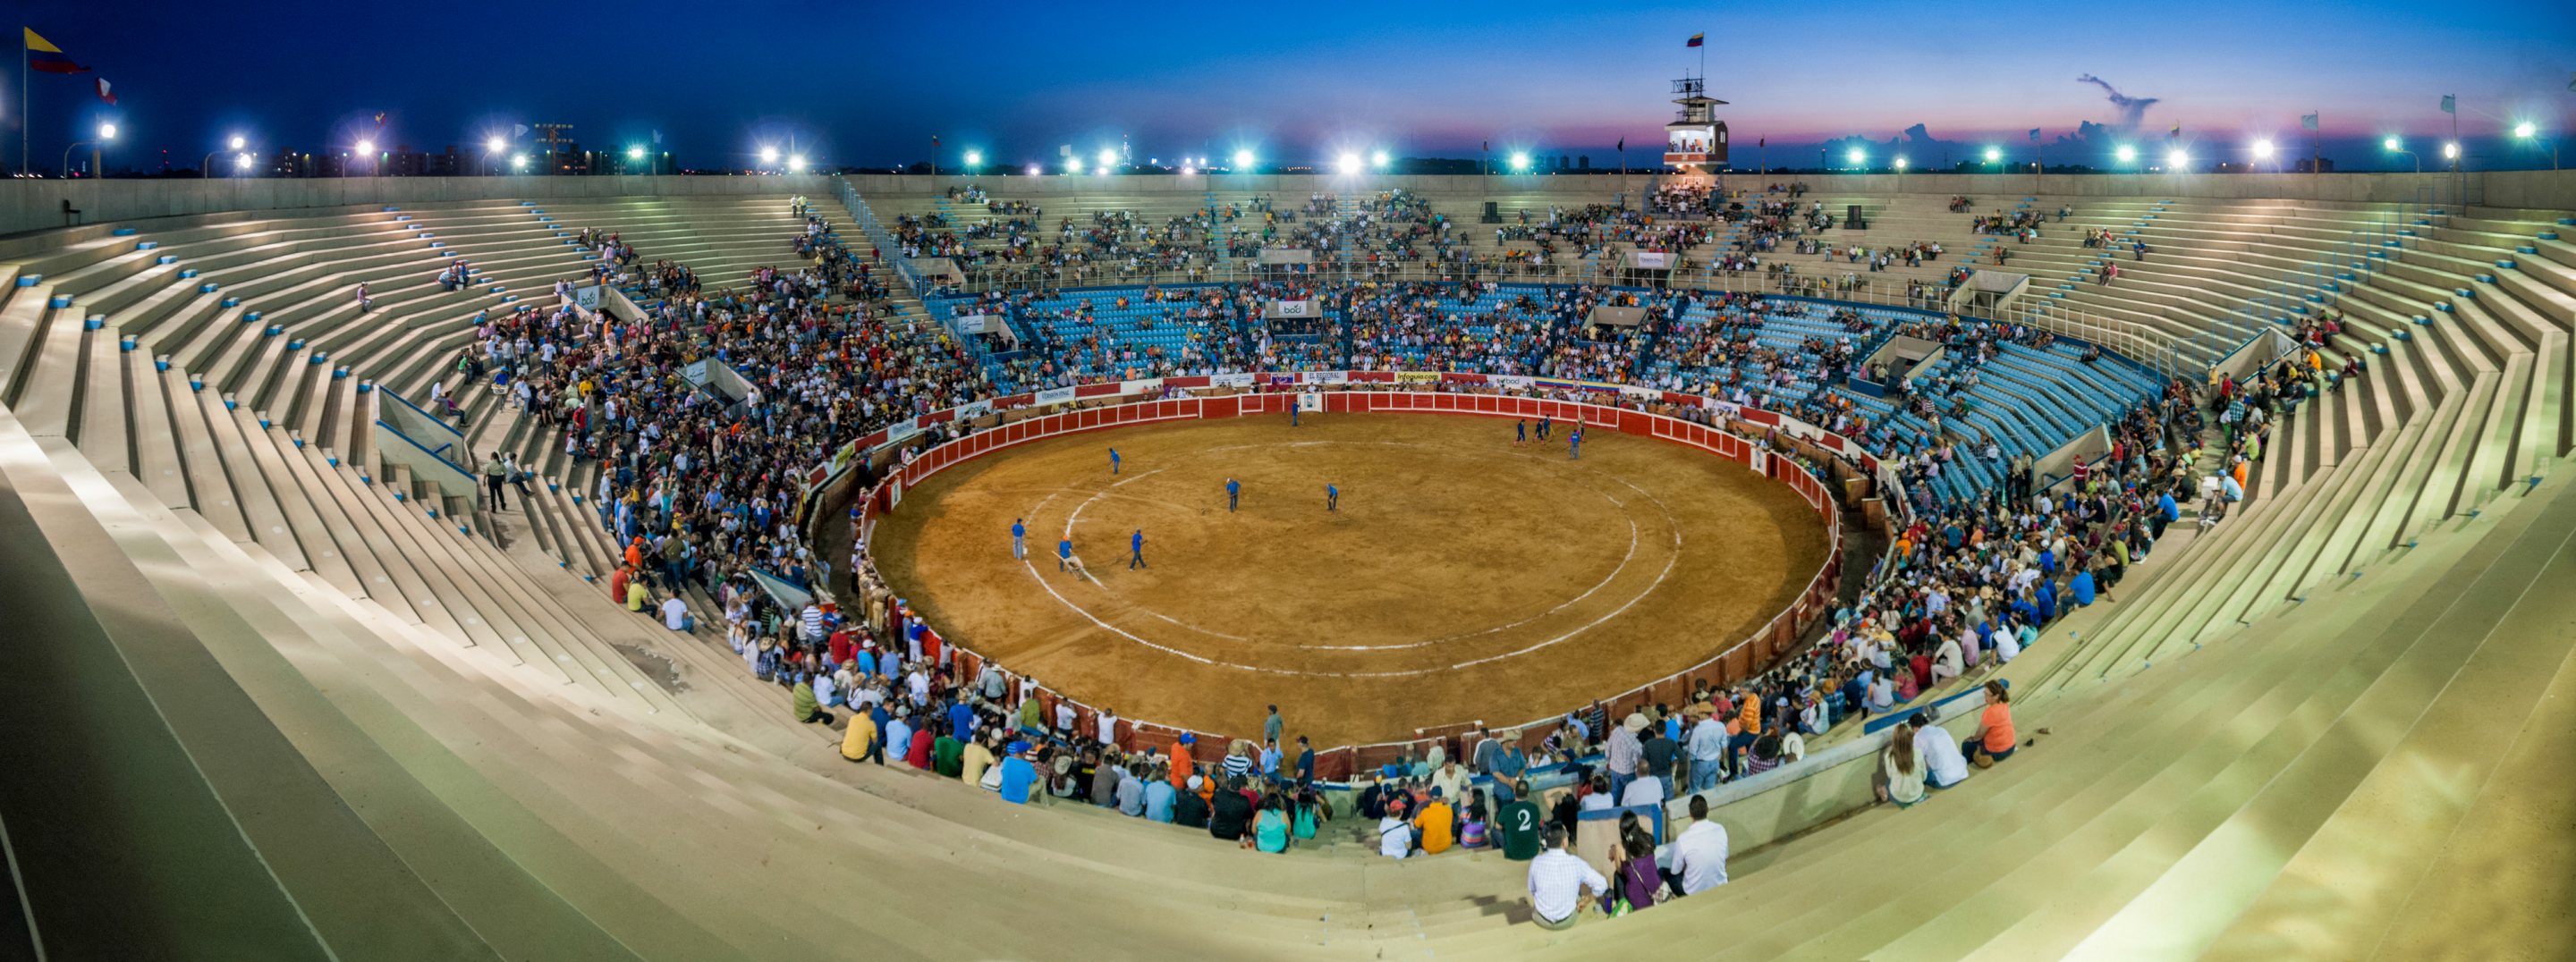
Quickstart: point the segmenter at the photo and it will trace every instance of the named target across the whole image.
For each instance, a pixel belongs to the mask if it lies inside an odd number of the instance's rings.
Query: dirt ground
[[[1125,428],[1036,442],[949,469],[914,491],[878,526],[873,547],[887,580],[951,638],[1082,701],[1130,718],[1257,737],[1268,704],[1318,747],[1410,738],[1417,727],[1473,720],[1514,725],[1678,672],[1735,643],[1788,605],[1825,557],[1824,525],[1797,495],[1730,462],[1670,443],[1595,431],[1574,461],[1562,440],[1516,448],[1509,419],[1403,414],[1307,415],[1301,428],[1278,416]],[[1068,534],[1090,577],[1057,572],[1055,542]],[[1012,559],[1008,530],[1016,518],[1029,528],[1027,560]],[[1129,537],[1141,529],[1146,567],[1130,571]],[[1241,481],[1240,508],[1227,511],[1226,479]],[[1339,511],[1326,511],[1325,484],[1340,487]],[[1121,454],[1121,473],[1110,473],[1110,448]]]

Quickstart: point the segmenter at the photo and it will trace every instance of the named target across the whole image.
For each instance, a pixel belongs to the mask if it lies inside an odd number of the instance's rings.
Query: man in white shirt
[[[1908,721],[1916,755],[1926,764],[1926,784],[1937,789],[1956,785],[1970,775],[1969,766],[1957,741],[1946,729],[1931,723],[1929,711],[1918,711]]]
[[[1619,802],[1620,807],[1647,806],[1659,806],[1667,799],[1661,778],[1650,777],[1647,765],[1641,761],[1637,767],[1638,776],[1623,789]]]
[[[1413,849],[1411,824],[1391,810],[1381,820],[1378,827],[1381,854],[1394,859],[1405,859]]]
[[[1097,725],[1096,730],[1098,740],[1103,746],[1117,746],[1116,734],[1118,719],[1112,710],[1104,708],[1096,716]]]
[[[664,601],[660,607],[667,629],[674,631],[687,631],[693,629],[693,621],[689,615],[686,603],[675,594]]]
[[[1609,891],[1609,881],[1579,857],[1566,851],[1566,833],[1563,825],[1550,823],[1545,830],[1546,850],[1532,860],[1529,871],[1528,886],[1535,922],[1544,929],[1561,930],[1572,926],[1578,917],[1586,888],[1598,896]]]
[[[1708,806],[1705,796],[1694,796],[1689,804],[1693,824],[1681,833],[1671,845],[1671,869],[1679,878],[1682,892],[1687,896],[1728,883],[1725,864],[1729,854],[1729,838],[1723,827],[1708,817]]]

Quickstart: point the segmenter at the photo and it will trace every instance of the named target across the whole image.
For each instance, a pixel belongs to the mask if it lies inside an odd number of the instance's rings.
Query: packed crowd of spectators
[[[459,366],[470,384],[497,373],[518,405],[555,437],[563,460],[592,475],[591,506],[623,552],[607,586],[617,601],[687,631],[699,596],[714,599],[729,644],[755,676],[782,686],[799,721],[849,720],[841,750],[852,761],[899,764],[991,789],[1013,804],[1051,799],[1194,828],[1247,848],[1284,852],[1338,817],[1375,830],[1380,851],[1395,858],[1493,846],[1532,862],[1533,899],[1570,879],[1628,912],[1723,881],[1724,842],[1693,826],[1659,857],[1651,830],[1622,827],[1616,886],[1570,874],[1549,839],[1594,810],[1658,805],[1799,760],[1807,741],[1860,718],[1906,712],[1927,690],[1984,679],[2068,613],[2103,600],[2197,494],[2205,525],[2241,496],[2273,421],[2328,376],[2316,352],[2340,330],[2329,314],[2302,323],[2299,351],[2245,385],[2226,380],[2206,396],[2181,381],[2123,411],[2107,454],[2063,479],[2035,477],[2025,456],[2002,459],[1990,440],[1951,427],[1986,358],[2006,344],[2046,349],[2046,331],[1953,318],[1910,322],[1900,332],[1938,342],[1963,361],[1894,398],[1927,432],[1895,432],[1826,387],[1852,376],[1864,343],[1889,332],[1854,310],[1735,291],[1656,294],[1583,286],[1343,282],[1148,286],[1128,295],[1001,293],[958,299],[948,310],[1014,317],[1032,339],[996,353],[960,342],[937,317],[905,321],[875,299],[881,266],[846,249],[818,217],[785,244],[803,266],[759,269],[738,286],[708,292],[684,265],[651,263],[612,233],[583,232],[604,280],[633,287],[646,315],[629,321],[567,305],[485,317]],[[1202,754],[1192,739],[1159,751],[1122,742],[1114,712],[1083,719],[1032,681],[992,667],[958,679],[938,640],[860,554],[841,572],[807,542],[796,518],[804,472],[844,443],[902,418],[1018,390],[1122,375],[1303,368],[1314,365],[1522,373],[1663,386],[1787,411],[1872,445],[1907,487],[1886,560],[1810,649],[1764,674],[1614,719],[1600,703],[1564,716],[1545,733],[1497,732],[1362,773],[1343,813],[1314,785],[1312,747],[1286,735],[1275,709],[1263,735]],[[1446,233],[1446,222],[1394,192],[1352,202],[1310,198],[1319,217],[1357,209],[1328,236],[1406,245]],[[1964,776],[1932,734],[1891,741],[1881,787],[1898,804]],[[1645,219],[1614,211],[1552,212],[1542,236],[1573,245],[1653,236]],[[1973,498],[1942,498],[1927,481],[1968,456],[2007,460],[2002,483]],[[1965,756],[1989,765],[2020,748],[1999,687]],[[1141,229],[1131,218],[1097,215],[1088,229],[1061,224],[1058,246],[1121,248]],[[736,398],[689,376],[702,359],[738,371],[752,390]],[[1139,350],[1121,339],[1168,323],[1190,334],[1178,352]],[[906,249],[960,249],[928,217],[907,225]],[[1801,218],[1794,201],[1763,199],[1722,209],[1740,217]],[[1331,320],[1270,318],[1263,307],[1284,298],[1327,306]],[[1766,444],[1826,475],[1821,453],[1771,434]],[[1632,402],[1714,425],[1726,417],[1705,407]],[[1638,324],[1594,325],[1594,307],[1637,308]],[[1102,311],[1155,309],[1132,330],[1103,323]],[[850,605],[797,598],[813,587],[847,585]],[[2225,430],[2224,450],[2202,450],[2211,415]],[[1262,209],[1264,240],[1288,224]],[[1245,213],[1209,209],[1211,226]],[[1675,851],[1693,837],[1698,864]]]

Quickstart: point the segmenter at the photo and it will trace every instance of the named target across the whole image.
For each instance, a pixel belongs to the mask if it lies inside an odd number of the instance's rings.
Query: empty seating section
[[[1003,313],[1019,342],[973,345],[995,394],[1178,367],[1414,368],[1602,375],[1810,413],[1847,405],[1882,453],[1961,446],[1934,493],[1971,500],[2001,486],[2005,458],[2044,454],[2269,331],[2313,339],[2319,392],[2274,430],[2248,499],[2213,528],[2178,522],[2110,603],[2072,613],[2007,669],[2017,721],[2041,746],[1913,809],[1865,808],[1820,831],[1787,832],[1789,806],[1857,806],[1847,768],[1790,768],[1798,789],[1748,795],[1717,814],[1738,836],[1732,885],[1614,922],[1543,935],[1522,924],[1520,866],[1486,857],[1369,865],[1367,833],[1332,824],[1314,848],[1271,859],[1072,805],[1010,808],[957,784],[842,763],[719,643],[643,627],[583,579],[617,565],[596,521],[596,465],[572,465],[553,430],[455,369],[482,316],[554,303],[551,286],[597,266],[572,234],[595,227],[723,289],[767,265],[792,269],[802,221],[782,195],[485,201],[186,216],[0,238],[0,481],[30,512],[96,608],[191,637],[312,773],[342,822],[264,818],[272,786],[210,765],[205,775],[317,935],[341,956],[704,957],[1128,956],[1182,946],[1228,957],[1647,956],[1712,936],[1743,958],[2157,956],[2338,957],[2442,951],[2509,957],[2564,932],[2564,919],[2508,906],[2463,937],[2443,892],[2509,884],[2543,907],[2562,904],[2576,851],[2554,783],[2576,721],[2563,599],[2576,516],[2561,467],[2576,437],[2576,224],[2564,212],[2308,201],[2062,197],[2041,188],[1949,207],[1942,197],[1818,191],[1799,202],[1868,207],[1869,229],[1810,232],[1837,250],[1939,241],[1942,258],[1873,272],[1844,257],[1773,250],[1759,256],[1879,302],[1967,263],[2032,275],[2032,287],[1998,314],[2063,338],[1955,347],[1914,379],[1935,416],[1816,377],[1836,352],[1862,358],[1923,311],[1770,297],[1758,315],[1694,300],[1667,321],[1596,343],[1556,311],[1572,275],[1364,295],[1395,300],[1286,334],[1216,288],[1120,255],[1017,275]],[[526,512],[500,517],[373,453],[385,391],[424,403],[434,383],[461,403],[460,454],[513,451],[540,476]],[[1032,197],[1043,213],[1004,214],[934,193],[869,199],[882,217],[943,215],[951,232],[1018,216],[1048,245],[1061,222],[1121,211],[1146,226],[1216,208],[1220,238],[1259,235],[1254,193],[1124,194]],[[1475,257],[1513,249],[1470,215],[1488,198],[1515,216],[1609,200],[1606,187],[1428,198]],[[972,295],[895,296],[896,339],[943,358]],[[956,927],[924,921],[999,893],[1012,924]],[[1187,258],[1199,278],[1223,280],[1250,260],[1216,242]],[[2036,236],[1972,234],[1971,215],[2039,213]],[[167,669],[141,628],[110,637],[138,674]],[[848,909],[844,882],[891,878],[865,913]],[[1033,864],[1077,900],[1022,897]],[[956,241],[998,263],[1006,231]],[[1564,251],[1550,263],[1603,270],[1606,252]],[[367,840],[322,857],[307,835]],[[1777,290],[1757,275],[1713,280],[1738,291]],[[457,261],[472,267],[460,290],[435,279]],[[860,236],[841,209],[820,205],[844,238]],[[2140,355],[2084,358],[2083,339]],[[1745,235],[1727,224],[1697,262]]]

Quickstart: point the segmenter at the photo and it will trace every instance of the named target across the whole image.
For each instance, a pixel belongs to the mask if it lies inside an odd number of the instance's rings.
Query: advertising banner
[[[1395,373],[1396,383],[1409,384],[1436,383],[1439,379],[1437,372],[1404,371]]]
[[[1073,401],[1076,397],[1077,389],[1072,387],[1065,387],[1043,390],[1036,393],[1035,403],[1040,406],[1046,406],[1067,403]]]
[[[1249,388],[1255,385],[1255,375],[1247,372],[1238,372],[1234,373],[1220,373],[1211,375],[1209,381],[1211,386],[1227,388]]]
[[[1297,395],[1298,410],[1306,412],[1323,412],[1323,398],[1321,394],[1310,392],[1302,392]]]
[[[1304,376],[1307,383],[1315,384],[1336,385],[1347,383],[1347,376],[1345,372],[1339,371],[1329,371],[1325,372],[1310,372]]]

